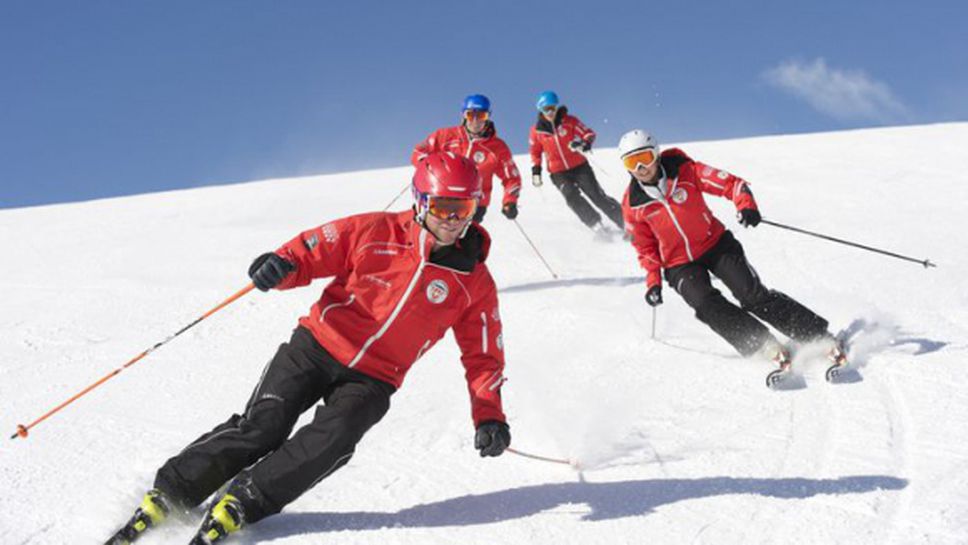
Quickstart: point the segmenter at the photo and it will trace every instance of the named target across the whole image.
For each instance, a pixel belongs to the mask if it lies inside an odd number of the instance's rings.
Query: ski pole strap
[[[784,224],[762,219],[761,223],[827,240],[862,249],[877,253],[920,264],[926,268],[933,267],[938,266],[927,259],[921,260],[884,250],[822,234]]]
[[[18,437],[26,439],[30,429],[34,427],[115,376],[142,359],[152,352],[170,341],[221,309],[235,301],[256,287],[251,283],[234,294],[189,324],[170,336],[139,354],[120,367],[112,371],[27,425],[17,425],[17,431],[9,438],[14,439]]]

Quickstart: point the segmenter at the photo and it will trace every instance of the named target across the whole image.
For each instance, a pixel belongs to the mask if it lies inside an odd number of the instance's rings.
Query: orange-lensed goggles
[[[477,209],[477,199],[441,197],[436,197],[432,196],[428,198],[427,209],[429,214],[441,220],[456,220],[463,221],[473,216]]]
[[[465,110],[463,113],[464,118],[469,121],[479,120],[480,121],[485,121],[489,119],[489,112],[484,110]]]
[[[630,154],[623,157],[622,159],[624,167],[629,171],[634,171],[641,165],[647,168],[652,166],[658,160],[658,154],[656,150],[652,148],[647,148]]]

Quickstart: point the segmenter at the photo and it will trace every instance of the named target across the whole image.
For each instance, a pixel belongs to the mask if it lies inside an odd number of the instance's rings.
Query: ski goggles
[[[489,119],[489,112],[484,110],[465,110],[463,113],[463,117],[468,121],[485,121]]]
[[[647,168],[652,166],[658,160],[659,154],[654,148],[648,148],[628,154],[622,158],[624,167],[629,171],[635,171],[638,167],[640,165]]]
[[[559,106],[555,105],[550,105],[542,108],[541,111],[544,114],[549,116],[555,114]]]
[[[428,196],[427,202],[427,213],[441,220],[455,220],[462,221],[466,220],[474,215],[478,206],[477,199]]]

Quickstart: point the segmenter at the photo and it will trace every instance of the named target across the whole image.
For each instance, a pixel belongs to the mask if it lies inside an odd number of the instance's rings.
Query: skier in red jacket
[[[434,153],[419,161],[413,181],[414,210],[396,213],[370,213],[339,219],[302,233],[273,252],[255,259],[248,273],[259,290],[296,288],[319,278],[332,277],[308,315],[300,319],[289,343],[282,344],[264,371],[243,411],[194,441],[159,469],[153,486],[128,524],[107,543],[127,544],[172,515],[186,512],[229,483],[208,511],[193,544],[209,544],[280,510],[348,461],[362,437],[388,411],[391,395],[400,387],[409,368],[451,328],[460,347],[475,428],[475,446],[482,456],[499,456],[510,443],[510,433],[501,405],[504,359],[496,286],[485,264],[490,242],[487,232],[472,221],[481,197],[480,176],[471,160],[449,153]],[[326,404],[316,407],[313,421],[289,436],[300,414],[322,399]]]
[[[501,179],[504,190],[501,211],[509,219],[514,220],[518,214],[517,204],[521,187],[520,175],[509,148],[505,142],[497,136],[495,126],[491,118],[491,101],[484,95],[475,94],[464,98],[461,125],[438,129],[421,142],[416,145],[411,156],[411,161],[415,166],[427,155],[434,152],[448,151],[473,159],[481,176],[483,196],[473,221],[480,223],[483,219],[490,201],[492,186],[492,179],[495,175]]]
[[[829,338],[833,344],[830,355],[836,364],[846,363],[843,349],[827,331],[828,322],[784,293],[766,288],[747,260],[741,243],[713,216],[704,199],[703,193],[729,198],[737,208],[739,223],[745,227],[755,227],[762,220],[748,183],[735,175],[694,160],[677,148],[661,151],[655,139],[644,130],[632,130],[620,139],[619,152],[631,179],[623,200],[624,218],[641,266],[647,271],[645,300],[653,307],[662,304],[661,271],[669,283],[695,311],[696,317],[715,331],[745,357],[760,353],[786,370],[791,362],[788,351],[757,318],[761,319],[792,339],[803,342]],[[711,285],[709,273],[716,275],[729,289],[741,306],[733,304]]]
[[[568,113],[568,108],[560,104],[557,94],[551,91],[545,91],[539,95],[536,106],[539,112],[536,124],[530,129],[529,144],[532,166],[532,182],[536,187],[542,185],[542,157],[547,156],[547,166],[553,183],[562,193],[568,205],[585,225],[596,230],[603,230],[600,214],[589,203],[585,196],[622,230],[624,226],[621,207],[617,201],[606,194],[600,185],[584,154],[590,151],[596,136],[595,132],[586,126],[576,117]]]

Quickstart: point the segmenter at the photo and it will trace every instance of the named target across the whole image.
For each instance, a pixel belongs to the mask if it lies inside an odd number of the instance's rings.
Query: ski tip
[[[925,268],[936,267],[938,266],[926,259],[927,260],[923,261],[923,265]]]

